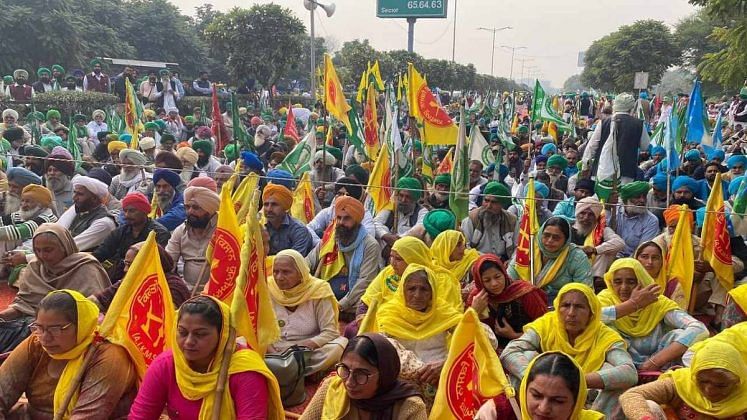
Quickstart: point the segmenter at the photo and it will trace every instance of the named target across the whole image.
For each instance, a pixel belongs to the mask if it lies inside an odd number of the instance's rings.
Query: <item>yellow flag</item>
[[[291,216],[299,220],[304,224],[308,224],[315,217],[316,213],[315,202],[310,179],[310,172],[304,172],[294,191],[294,197],[291,209]]]
[[[374,204],[374,212],[377,213],[385,209],[392,210],[394,206],[392,198],[391,167],[387,142],[383,142],[370,177],[367,189],[368,193],[370,194]]]
[[[236,208],[237,219],[243,223],[250,207],[251,207],[251,203],[252,194],[258,189],[259,177],[256,173],[250,173],[243,180],[235,191],[232,196],[235,210]]]
[[[380,73],[379,63],[377,59],[374,64],[368,69],[369,79],[372,77],[376,85],[376,89],[381,92],[385,90],[385,86]]]
[[[351,108],[346,100],[342,86],[335,71],[330,55],[325,53],[325,68],[324,85],[325,89],[324,96],[324,103],[328,113],[344,123],[349,133],[352,133],[352,128],[348,117],[348,113]]]
[[[241,264],[239,274],[236,280],[236,293],[233,294],[231,306],[231,320],[237,331],[237,336],[242,336],[246,339],[248,346],[264,356],[266,348],[280,337],[280,332],[268,292],[265,268],[265,252],[259,223],[257,218],[258,210],[257,199],[253,198],[246,220],[246,234],[241,251]]]
[[[216,228],[207,249],[206,256],[211,266],[209,280],[205,287],[205,294],[213,296],[226,303],[230,304],[235,286],[235,282],[240,268],[240,257],[242,238],[237,217],[231,196],[234,175],[222,187]]]
[[[372,83],[369,83],[367,90],[366,101],[366,105],[364,109],[364,143],[365,151],[367,156],[377,156],[379,152],[380,148],[378,115],[377,111],[376,98],[377,94]]]
[[[539,225],[536,212],[536,198],[535,181],[530,177],[527,188],[527,195],[524,203],[523,210],[519,225],[519,235],[516,250],[515,267],[520,279],[527,281],[531,281],[531,269],[532,257],[534,264],[534,272],[535,276],[540,273],[541,265],[541,261],[538,247],[536,243],[537,238],[535,237],[535,244],[531,243],[530,237],[536,236],[539,229]],[[529,254],[533,252],[533,257]]]
[[[484,402],[504,393],[510,399],[516,394],[509,383],[496,353],[492,347],[474,309],[469,308],[456,328],[450,344],[449,353],[441,372],[439,384],[434,403],[429,419],[434,420],[471,420]]]
[[[423,124],[423,145],[455,145],[459,130],[444,108],[440,106],[424,79],[418,72],[410,62],[408,65],[408,101],[411,115]]]
[[[345,264],[344,257],[340,250],[335,237],[336,220],[326,228],[321,241],[319,256],[319,266],[318,270],[320,278],[327,281],[333,278],[340,273]]]
[[[175,308],[173,304],[171,293],[162,268],[154,231],[150,233],[146,241],[129,268],[108,310],[100,328],[100,334],[111,342],[125,348],[134,364],[140,381],[144,376],[146,369],[155,358],[169,347],[169,336],[173,333]]]
[[[367,71],[365,71],[361,74],[361,78],[358,87],[356,97],[356,101],[361,104],[362,104],[365,98],[365,94],[367,85]]]
[[[153,219],[155,219],[161,216],[161,212],[160,208],[158,204],[158,196],[154,191],[151,201],[151,210],[149,214],[148,213],[148,218]]]
[[[694,265],[695,260],[694,255],[691,228],[692,215],[688,215],[688,206],[682,205],[679,212],[679,220],[675,230],[667,257],[668,279],[677,279],[679,285],[678,290],[671,297],[682,309],[687,311],[692,309],[691,295],[693,287]]]
[[[725,215],[725,207],[722,188],[721,173],[717,173],[707,202],[705,216],[701,236],[702,259],[710,264],[717,279],[726,290],[732,289],[734,285],[734,274],[732,263],[730,236]]]

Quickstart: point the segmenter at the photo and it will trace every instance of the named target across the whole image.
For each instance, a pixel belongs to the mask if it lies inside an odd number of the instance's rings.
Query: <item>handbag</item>
[[[278,354],[271,354],[265,355],[265,363],[277,379],[280,389],[281,399],[284,407],[289,407],[302,404],[306,400],[305,379],[305,371],[311,355],[311,348],[299,346],[295,345]]]

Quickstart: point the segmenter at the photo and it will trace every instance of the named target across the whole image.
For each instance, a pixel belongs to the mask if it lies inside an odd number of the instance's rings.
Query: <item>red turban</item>
[[[127,194],[123,199],[121,203],[123,211],[128,207],[132,207],[141,212],[148,214],[151,212],[151,205],[149,201],[145,195],[139,192],[133,192]]]

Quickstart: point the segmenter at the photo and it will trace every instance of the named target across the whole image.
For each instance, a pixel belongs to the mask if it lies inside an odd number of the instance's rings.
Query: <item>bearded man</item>
[[[196,164],[196,170],[203,174],[202,176],[212,176],[221,164],[217,158],[213,156],[214,148],[213,142],[210,140],[199,140],[193,142],[193,149],[197,152],[198,158]]]
[[[152,180],[145,175],[144,167],[147,163],[147,159],[143,153],[132,149],[124,149],[119,152],[119,159],[121,166],[121,173],[113,177],[109,190],[113,196],[120,200],[127,194],[133,192],[140,192],[144,194],[152,189]]]
[[[383,242],[385,245],[392,246],[396,240],[402,236],[406,236],[410,235],[414,228],[423,225],[423,220],[429,210],[418,203],[422,195],[423,186],[418,179],[410,177],[401,177],[397,183],[397,204],[396,209],[397,213],[397,226],[394,225],[394,213],[390,210],[383,210],[377,213],[374,218],[374,222],[376,229],[376,238]]]
[[[596,197],[582,198],[576,205],[575,212],[575,221],[573,225],[574,234],[573,239],[575,244],[582,248],[592,263],[592,276],[594,277],[595,287],[600,290],[606,288],[603,278],[605,273],[615,259],[618,252],[622,251],[625,246],[625,241],[610,228],[606,226],[606,220],[599,219],[604,207]],[[604,223],[603,228],[599,223]]]
[[[648,183],[641,181],[636,181],[620,187],[619,195],[624,205],[617,208],[617,223],[615,231],[625,242],[625,247],[622,251],[618,253],[618,257],[630,257],[641,243],[651,240],[659,233],[659,225],[658,220],[655,215],[648,210],[646,206],[647,200],[647,194],[650,187]]]
[[[18,167],[12,167],[7,172],[8,191],[2,193],[1,197],[0,207],[4,206],[0,215],[7,215],[18,211],[21,204],[21,197],[23,189],[30,184],[42,185],[42,178],[30,171],[24,168]]]
[[[485,186],[484,195],[481,207],[471,210],[468,217],[461,222],[461,229],[469,242],[470,247],[476,249],[482,253],[491,253],[500,257],[504,260],[509,260],[515,249],[514,234],[517,223],[517,219],[515,215],[509,213],[507,209],[511,204],[511,193],[505,185],[492,180]]]
[[[17,69],[13,72],[13,76],[15,83],[9,86],[9,93],[12,100],[21,102],[30,101],[33,96],[33,88],[28,82],[28,78],[29,76],[27,71],[23,69]]]
[[[37,184],[28,184],[23,189],[20,196],[21,198],[19,210],[3,216],[0,219],[0,252],[4,253],[13,250],[32,238],[37,228],[44,223],[53,223],[58,220],[51,207],[53,200],[52,193],[46,188]],[[31,244],[25,244],[30,248]]]
[[[182,164],[182,169],[180,175],[181,180],[185,184],[189,182],[193,178],[198,176],[198,171],[194,170],[196,164],[197,164],[199,157],[198,153],[193,149],[189,147],[182,147],[176,150],[176,156],[181,160]]]
[[[266,227],[270,237],[270,249],[268,255],[274,255],[284,249],[293,249],[306,256],[312,248],[313,242],[311,235],[304,224],[289,214],[290,209],[293,202],[293,193],[286,187],[274,183],[267,185],[264,189],[262,197],[263,203],[263,212],[267,221]]]
[[[565,194],[568,189],[568,177],[562,173],[568,167],[568,163],[566,158],[559,154],[554,154],[548,158],[545,171],[550,179],[550,186],[560,191]]]
[[[434,191],[429,196],[426,205],[431,209],[449,209],[449,194],[451,182],[451,175],[447,173],[437,175],[434,179]]]
[[[331,203],[334,196],[334,182],[345,176],[344,171],[334,166],[337,159],[328,151],[318,149],[314,156],[313,163],[313,167],[310,174],[310,178],[317,198],[323,207],[328,207]]]
[[[81,252],[90,252],[100,245],[109,234],[116,229],[115,216],[109,212],[103,202],[109,194],[106,184],[96,179],[86,176],[77,176],[72,181],[74,206],[65,211],[60,217],[59,224],[69,230]]]
[[[182,184],[180,177],[174,170],[162,168],[159,168],[154,171],[153,179],[157,205],[156,214],[156,221],[171,231],[175,229],[185,221],[187,216],[185,209],[182,192],[180,188]]]
[[[48,156],[45,165],[45,185],[53,192],[55,199],[55,208],[58,214],[62,215],[65,211],[73,205],[73,187],[71,181],[74,174],[75,166],[72,156],[67,150],[57,145]]]

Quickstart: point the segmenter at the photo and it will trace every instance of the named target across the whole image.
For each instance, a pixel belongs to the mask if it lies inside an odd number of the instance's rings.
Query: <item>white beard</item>
[[[644,214],[647,210],[645,207],[642,207],[630,205],[625,205],[625,212],[631,216]]]
[[[54,192],[60,192],[67,186],[70,181],[70,177],[64,174],[56,178],[47,178],[46,182],[48,187]]]
[[[580,236],[585,237],[594,230],[594,226],[589,227],[581,225],[577,222],[573,224],[573,226],[576,231]]]
[[[21,210],[19,210],[19,212],[22,219],[22,220],[27,221],[32,219],[40,214],[40,213],[45,209],[39,206],[37,206],[27,211]]]

